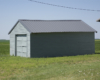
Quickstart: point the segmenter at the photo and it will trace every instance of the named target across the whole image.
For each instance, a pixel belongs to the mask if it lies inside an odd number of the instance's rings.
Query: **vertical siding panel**
[[[67,56],[78,55],[91,54],[95,52],[94,45],[94,32],[79,32],[81,33],[75,32],[70,32],[68,33],[44,33],[32,34],[31,37],[31,47],[32,57],[40,57],[55,56]]]

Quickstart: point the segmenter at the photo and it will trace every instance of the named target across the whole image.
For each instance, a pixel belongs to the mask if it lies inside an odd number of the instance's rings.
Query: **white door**
[[[27,40],[26,35],[17,35],[16,38],[16,56],[27,57]]]

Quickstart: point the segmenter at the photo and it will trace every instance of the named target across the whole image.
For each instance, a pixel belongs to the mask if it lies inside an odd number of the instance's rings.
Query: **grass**
[[[3,40],[5,41],[1,40],[0,41],[0,55],[9,55],[9,41],[7,40]]]
[[[19,57],[9,56],[9,41],[5,42],[0,42],[0,80],[100,80],[100,49],[100,40],[96,40],[95,43],[95,53],[97,53],[98,54],[85,55],[71,56],[57,57],[41,58],[27,58]]]
[[[99,53],[100,55],[100,40],[95,40],[95,53]]]

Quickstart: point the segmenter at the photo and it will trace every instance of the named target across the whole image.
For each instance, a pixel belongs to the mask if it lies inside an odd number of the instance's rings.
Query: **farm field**
[[[0,80],[100,80],[100,40],[95,40],[95,53],[97,54],[85,55],[72,56],[56,57],[40,58],[25,58],[21,57],[9,56],[9,41],[0,41]]]

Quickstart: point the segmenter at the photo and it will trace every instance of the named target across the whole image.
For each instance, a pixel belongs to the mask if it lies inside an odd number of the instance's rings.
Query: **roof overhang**
[[[11,32],[15,27],[19,21],[19,19],[12,28],[8,33],[8,36]]]

